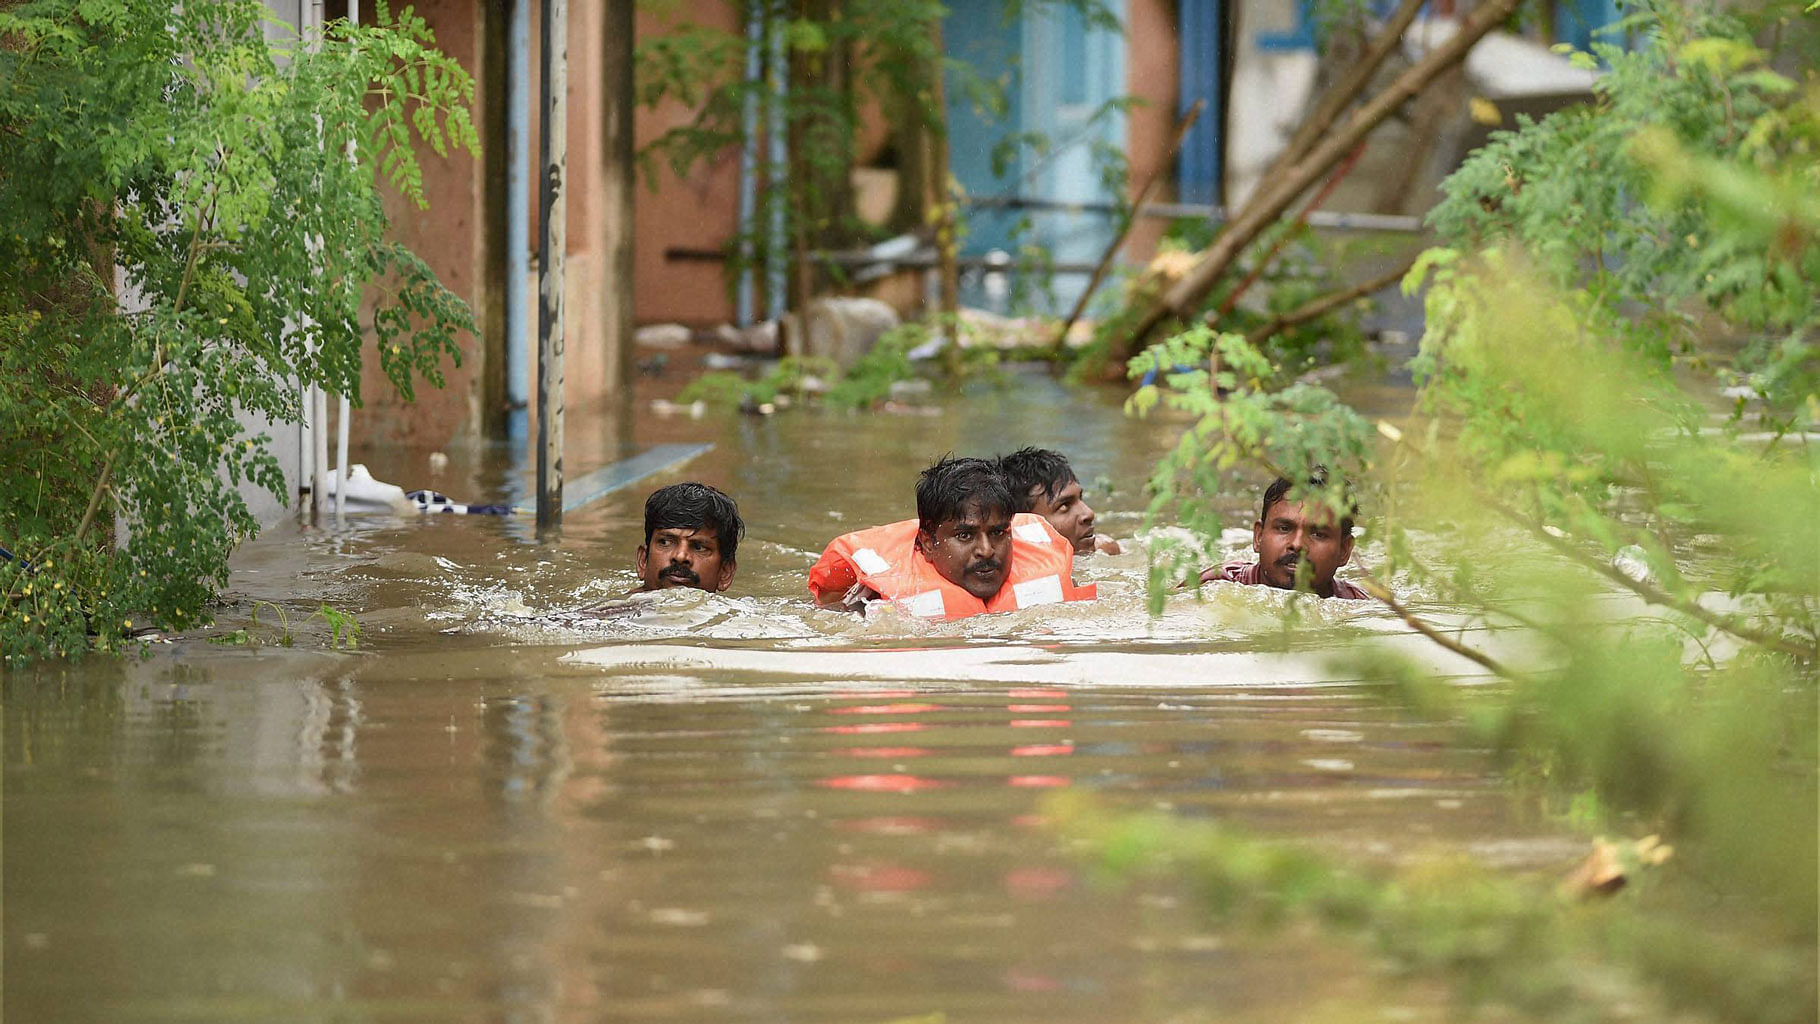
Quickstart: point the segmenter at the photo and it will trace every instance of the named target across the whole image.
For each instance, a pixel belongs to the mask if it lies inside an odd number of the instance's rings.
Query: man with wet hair
[[[1095,533],[1095,511],[1087,504],[1082,486],[1066,457],[1054,450],[1026,447],[997,459],[998,470],[1004,476],[1017,511],[1042,516],[1063,536],[1073,542],[1077,555],[1097,551],[1116,555],[1121,549],[1116,540]]]
[[[694,481],[661,487],[647,498],[644,509],[644,542],[636,550],[635,568],[642,581],[640,592],[679,587],[691,587],[713,592],[725,591],[730,585],[736,570],[737,547],[745,528],[734,499],[717,489]]]
[[[1094,587],[1075,588],[1071,579],[1073,544],[1040,517],[1015,512],[1012,496],[993,461],[945,456],[921,473],[916,488],[918,518],[836,537],[810,572],[809,587],[818,606],[862,610],[879,599],[894,602],[914,616],[953,618],[1094,597]]]
[[[1224,581],[1296,590],[1301,563],[1307,562],[1306,587],[1322,598],[1369,599],[1369,595],[1355,585],[1334,578],[1337,569],[1351,559],[1354,509],[1343,515],[1336,526],[1331,510],[1316,502],[1287,500],[1295,482],[1280,476],[1265,490],[1259,515],[1253,526],[1253,546],[1259,560],[1252,562],[1237,560],[1206,569],[1200,575],[1201,582]],[[1303,486],[1311,490],[1327,487],[1326,468],[1316,466]]]

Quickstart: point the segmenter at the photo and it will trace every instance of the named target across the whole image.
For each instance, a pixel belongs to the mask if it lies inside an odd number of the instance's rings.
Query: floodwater
[[[1116,393],[1070,392],[1034,376],[1009,392],[981,391],[927,413],[571,421],[570,476],[654,442],[712,441],[714,450],[569,516],[559,543],[537,544],[522,520],[444,516],[276,529],[239,554],[218,633],[246,628],[246,646],[179,637],[142,661],[97,659],[5,678],[4,1008],[9,1021],[429,1021],[1150,1022],[1299,1020],[1343,1007],[1346,1019],[1446,1019],[1438,992],[1389,986],[1364,955],[1298,928],[1264,936],[1214,927],[1181,879],[1112,884],[1047,823],[1045,802],[1060,791],[1091,795],[1112,812],[1150,810],[1224,823],[1363,863],[1462,852],[1511,871],[1559,870],[1576,858],[1576,843],[1556,825],[1527,816],[1452,728],[1406,719],[1383,695],[1349,680],[1345,652],[1376,643],[1423,654],[1439,673],[1467,677],[1375,606],[1331,601],[1284,625],[1284,594],[1224,585],[1174,597],[1159,619],[1144,612],[1142,552],[1081,562],[1078,578],[1099,581],[1103,601],[936,625],[889,617],[868,622],[806,607],[802,579],[821,546],[838,532],[912,515],[914,474],[934,456],[1048,443],[1073,455],[1109,534],[1128,539],[1142,526],[1142,477],[1172,429],[1123,419]],[[738,497],[750,528],[730,595],[668,592],[610,620],[576,613],[629,591],[643,496],[652,486],[695,477]],[[431,478],[426,452],[364,452],[377,477],[471,501],[512,500],[525,475],[501,447],[474,447]],[[363,623],[358,651],[332,651],[315,607],[326,600]],[[1250,496],[1236,496],[1232,525],[1245,525]],[[278,644],[281,608],[295,644]]]

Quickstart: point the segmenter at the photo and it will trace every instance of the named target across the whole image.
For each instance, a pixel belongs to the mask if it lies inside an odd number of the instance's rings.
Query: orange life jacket
[[[914,615],[952,619],[982,613],[1010,611],[1039,605],[1097,598],[1097,585],[1075,586],[1072,580],[1073,547],[1041,516],[1021,512],[1012,517],[1012,552],[1010,569],[1003,587],[985,602],[943,577],[916,547],[919,520],[913,519],[850,533],[834,539],[810,571],[809,588],[819,599],[839,599],[856,583],[863,583]]]

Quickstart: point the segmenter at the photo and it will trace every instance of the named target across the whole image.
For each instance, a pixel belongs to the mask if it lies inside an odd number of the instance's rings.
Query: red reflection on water
[[[1015,688],[1008,691],[1008,696],[1014,698],[1060,698],[1066,696],[1066,691],[1058,689],[1032,688]]]
[[[1009,869],[1004,876],[1005,889],[1012,895],[1024,898],[1039,899],[1047,898],[1073,885],[1075,878],[1074,872],[1063,868],[1044,866],[1025,866]]]
[[[935,818],[914,816],[874,816],[837,822],[836,827],[842,831],[859,832],[883,835],[921,834],[935,831],[942,827],[941,821]]]
[[[902,689],[898,690],[843,691],[837,691],[834,696],[842,698],[862,698],[869,699],[892,698],[901,698],[913,696],[916,691],[909,689]]]
[[[946,786],[943,782],[905,774],[878,774],[874,775],[846,775],[817,780],[817,784],[825,787],[857,791],[908,793]]]
[[[1074,746],[1068,742],[1060,744],[1034,744],[1012,747],[1009,753],[1013,756],[1054,756],[1069,755],[1074,752]]]
[[[882,722],[851,725],[825,726],[819,727],[818,731],[839,734],[871,734],[920,731],[929,727],[924,723],[912,722]]]
[[[1007,988],[1015,992],[1053,992],[1062,991],[1063,985],[1061,981],[1053,976],[1019,969],[1014,969],[1007,972],[1004,977],[1004,982]]]
[[[829,868],[834,882],[846,888],[874,892],[903,892],[927,887],[931,878],[928,872],[893,864],[836,864]]]
[[[943,706],[929,703],[895,703],[878,705],[856,705],[829,709],[830,714],[912,714],[944,710]]]
[[[1011,704],[1006,707],[1009,712],[1016,713],[1042,713],[1067,712],[1072,710],[1071,706],[1066,704]]]
[[[1016,788],[1057,788],[1069,786],[1072,782],[1068,777],[1062,776],[1040,775],[1021,775],[1009,777],[1007,785]]]
[[[927,756],[930,752],[927,748],[915,747],[854,747],[830,752],[834,755],[861,758],[887,758]]]
[[[1014,719],[1009,722],[1009,726],[1013,728],[1065,728],[1071,725],[1071,721],[1067,720],[1039,719]]]

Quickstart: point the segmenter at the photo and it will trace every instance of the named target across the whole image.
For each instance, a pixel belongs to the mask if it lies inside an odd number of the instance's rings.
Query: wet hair
[[[919,531],[933,535],[941,523],[961,517],[971,507],[983,512],[998,511],[1009,513],[1016,511],[1016,505],[996,462],[978,458],[958,458],[947,454],[921,473],[916,488]]]
[[[1053,499],[1056,493],[1078,478],[1066,457],[1053,450],[1030,447],[1026,447],[1012,453],[998,457],[996,461],[997,467],[1009,490],[1015,512],[1032,512],[1034,505],[1031,493],[1034,488],[1041,487],[1046,498]]]
[[[1292,488],[1296,486],[1295,481],[1287,477],[1277,477],[1265,490],[1260,508],[1259,522],[1267,521],[1269,508],[1285,498]],[[1328,486],[1328,472],[1325,466],[1315,465],[1302,485],[1307,488],[1324,488]],[[1340,519],[1340,527],[1343,535],[1350,536],[1358,510],[1357,505],[1348,499],[1347,511]]]
[[[647,498],[644,508],[644,540],[648,547],[654,532],[664,529],[712,530],[716,535],[720,558],[727,562],[735,561],[738,543],[746,530],[735,502],[730,496],[715,488],[695,481],[670,485],[656,490]]]

